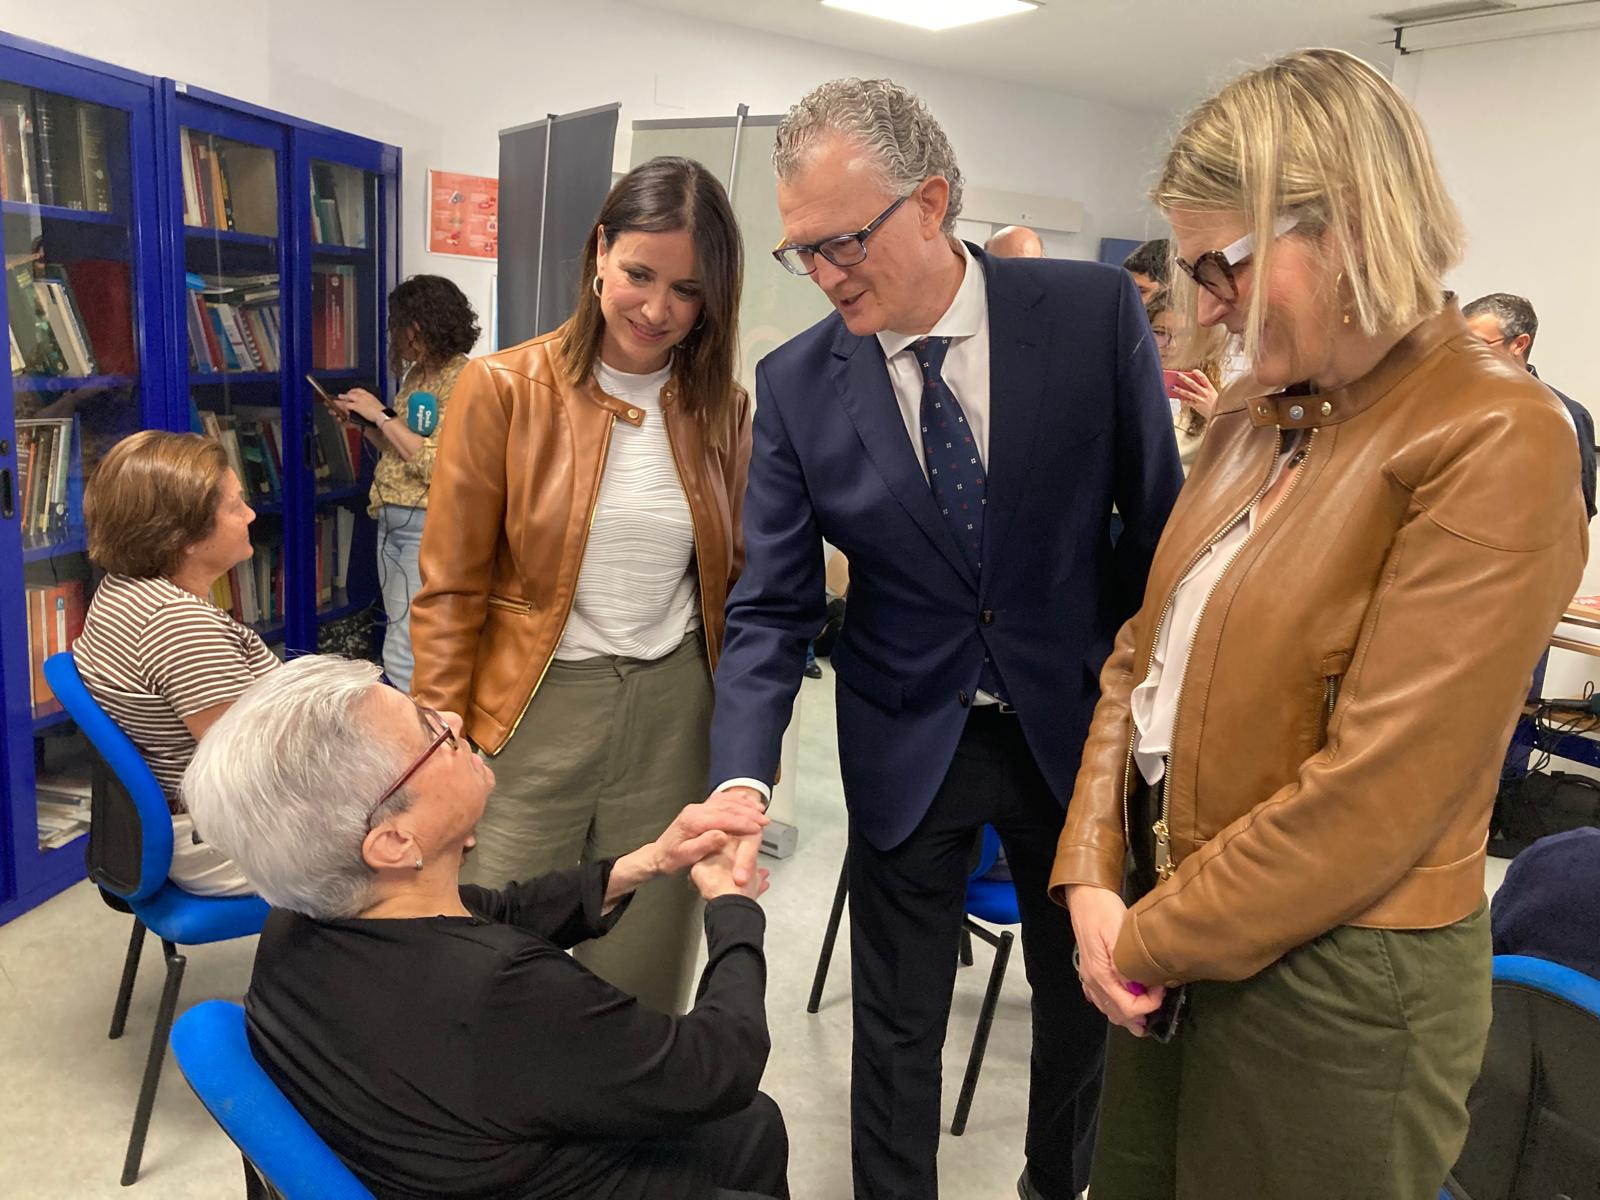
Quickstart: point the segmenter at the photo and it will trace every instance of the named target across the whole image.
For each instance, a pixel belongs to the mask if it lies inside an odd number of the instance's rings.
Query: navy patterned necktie
[[[951,339],[923,337],[912,346],[923,375],[920,427],[931,493],[974,572],[981,577],[982,565],[981,551],[986,507],[986,472],[974,434],[956,397],[943,380],[941,372]],[[981,691],[1003,700],[1004,694],[997,670],[986,653],[977,685]]]
[[[950,338],[922,338],[911,345],[922,371],[921,428],[925,462],[933,496],[975,574],[981,573],[981,551],[985,510],[985,469],[971,428],[957,399],[942,379],[941,371],[950,343]]]

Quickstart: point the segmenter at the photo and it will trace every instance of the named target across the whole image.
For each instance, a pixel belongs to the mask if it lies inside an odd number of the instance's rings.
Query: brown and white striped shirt
[[[165,579],[108,575],[93,594],[82,633],[72,648],[76,664],[89,692],[139,749],[165,791],[173,813],[185,811],[179,795],[182,776],[198,744],[183,719],[238,697],[254,680],[280,663],[259,636],[211,603]]]

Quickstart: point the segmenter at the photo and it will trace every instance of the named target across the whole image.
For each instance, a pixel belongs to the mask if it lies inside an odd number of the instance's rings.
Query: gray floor
[[[235,1198],[243,1193],[238,1155],[186,1088],[169,1057],[155,1109],[137,1192],[123,1191],[117,1181],[159,991],[159,944],[150,941],[124,1039],[113,1043],[104,1036],[129,928],[85,883],[0,929],[0,1194],[13,1200],[146,1196],[169,1200]],[[809,1017],[804,1006],[843,847],[844,822],[835,751],[832,677],[804,686],[798,800],[802,845],[796,856],[773,866],[773,885],[764,902],[769,916],[769,1008],[774,1048],[764,1084],[786,1113],[792,1143],[791,1184],[795,1200],[841,1200],[849,1195],[848,1080],[849,1040],[848,945],[841,939],[821,1012]],[[949,1200],[996,1200],[1011,1197],[1022,1160],[1028,1045],[1027,993],[1019,953],[1013,957],[967,1133],[961,1138],[945,1137],[941,1154],[942,1194]],[[247,984],[253,941],[193,949],[183,992],[185,1006],[209,997],[237,998]],[[979,945],[977,967],[959,972],[945,1061],[947,1129],[987,976],[989,950]],[[1490,859],[1491,888],[1500,882],[1504,864]]]

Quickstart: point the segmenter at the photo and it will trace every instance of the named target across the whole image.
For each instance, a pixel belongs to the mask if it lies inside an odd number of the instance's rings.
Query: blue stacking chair
[[[989,825],[983,826],[978,859],[968,880],[959,957],[963,966],[973,966],[971,939],[976,936],[996,950],[951,1128],[952,1135],[959,1136],[964,1133],[1015,936],[1010,930],[993,931],[976,922],[980,920],[995,925],[1019,925],[1020,914],[1014,886],[1010,880],[991,880],[983,878],[994,867],[1001,846],[997,832]],[[848,858],[841,870],[807,1006],[807,1013],[817,1013],[848,894]]]
[[[113,1040],[122,1035],[147,928],[161,939],[166,966],[166,976],[120,1181],[125,1186],[135,1183],[186,963],[178,947],[212,943],[259,933],[269,909],[258,897],[203,897],[183,891],[168,880],[173,848],[171,819],[165,793],[137,749],[86,690],[70,651],[48,657],[43,669],[49,687],[95,750],[87,870],[111,907],[133,914],[134,923],[109,1032]]]
[[[1600,981],[1566,966],[1527,956],[1502,955],[1494,958],[1493,1017],[1483,1069],[1468,1098],[1470,1126],[1465,1147],[1440,1195],[1440,1200],[1487,1200],[1492,1197],[1568,1197],[1572,1200],[1600,1199],[1600,1113],[1593,1099],[1600,1090]]]
[[[372,1200],[372,1195],[317,1134],[257,1063],[248,1044],[242,1006],[225,1000],[208,1000],[183,1013],[172,1029],[172,1046],[181,1072],[203,1104],[241,1152],[245,1162],[248,1200]]]

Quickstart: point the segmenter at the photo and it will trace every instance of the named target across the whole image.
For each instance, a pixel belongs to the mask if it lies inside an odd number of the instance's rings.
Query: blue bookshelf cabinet
[[[259,514],[251,533],[256,553],[213,596],[285,654],[337,645],[374,649],[371,622],[378,600],[373,525],[365,510],[375,451],[326,418],[304,377],[311,373],[331,392],[361,385],[388,399],[385,295],[398,277],[399,150],[287,115],[0,33],[0,237],[6,258],[0,309],[10,336],[11,369],[0,389],[0,899],[1,924],[82,878],[88,780],[83,740],[43,686],[38,663],[75,637],[98,577],[87,557],[82,510],[83,484],[108,446],[138,429],[198,430],[221,439]]]

